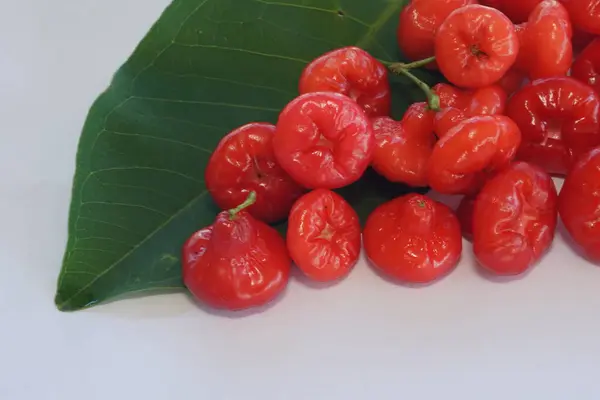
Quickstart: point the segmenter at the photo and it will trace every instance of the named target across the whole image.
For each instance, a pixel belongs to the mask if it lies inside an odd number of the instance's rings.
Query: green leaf
[[[318,55],[338,47],[357,44],[385,62],[399,60],[395,36],[398,15],[406,0],[175,0],[166,10],[128,60],[115,75],[110,86],[96,101],[90,111],[79,143],[69,219],[69,236],[55,301],[60,310],[78,310],[128,293],[182,288],[179,250],[184,240],[194,231],[211,223],[217,211],[205,189],[203,175],[210,152],[228,131],[250,121],[276,121],[280,109],[297,95],[297,80],[304,66]],[[381,185],[381,180],[364,180],[341,191],[364,217],[376,205],[409,189],[398,185]],[[394,116],[399,117],[410,103],[424,98],[409,81],[394,78]],[[439,77],[425,72],[419,75],[432,83]]]

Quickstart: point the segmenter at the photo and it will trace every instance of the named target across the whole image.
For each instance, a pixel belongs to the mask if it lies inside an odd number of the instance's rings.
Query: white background
[[[193,305],[183,294],[126,300],[75,313],[60,313],[54,308],[53,297],[66,237],[66,226],[76,143],[88,108],[163,9],[169,0],[0,0],[0,400],[43,399],[211,399],[309,399],[487,399],[600,399],[600,269],[581,260],[559,238],[549,256],[526,278],[508,283],[491,282],[477,273],[466,248],[463,264],[448,278],[428,288],[408,289],[383,280],[361,263],[346,281],[326,289],[310,287],[295,279],[282,301],[262,313],[238,317],[210,314]]]

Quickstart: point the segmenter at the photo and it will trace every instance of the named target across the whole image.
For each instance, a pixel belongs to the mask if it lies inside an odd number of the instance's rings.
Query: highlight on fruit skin
[[[230,311],[261,310],[281,299],[295,270],[300,283],[324,288],[353,280],[362,254],[378,275],[402,285],[430,285],[452,272],[466,253],[472,256],[485,276],[523,276],[545,260],[554,240],[559,216],[577,253],[592,263],[600,263],[600,195],[600,8],[593,8],[594,0],[411,0],[394,15],[379,14],[399,23],[370,24],[374,15],[352,18],[347,11],[313,13],[339,19],[328,29],[296,35],[293,24],[276,40],[279,54],[273,58],[273,40],[256,40],[256,31],[247,24],[236,24],[241,42],[223,47],[205,33],[202,46],[185,46],[186,57],[174,61],[171,52],[161,52],[126,90],[120,86],[151,52],[154,41],[136,52],[99,105],[95,105],[85,127],[106,127],[92,149],[81,147],[74,191],[87,198],[94,190],[101,194],[83,225],[80,206],[72,212],[78,232],[98,232],[100,206],[126,205],[128,212],[115,211],[104,221],[124,230],[153,232],[113,265],[135,269],[135,285],[107,274],[101,290],[68,274],[69,256],[65,260],[55,301],[61,311],[88,307],[112,295],[181,280],[191,297],[203,307]],[[81,169],[90,167],[88,153],[103,174],[134,165],[109,192],[110,180],[86,180],[82,190]],[[225,51],[237,68],[215,68],[215,59],[202,58],[202,70],[212,72],[198,80],[195,56],[206,49]],[[133,89],[149,97],[133,97],[118,106],[110,102]],[[172,41],[209,19],[189,19]],[[107,124],[127,126],[136,135],[109,133]],[[437,200],[441,195],[462,200],[455,210]],[[353,27],[344,35],[335,29],[362,25],[367,31],[359,40]],[[116,106],[109,118],[99,122],[107,104]],[[161,217],[159,226],[151,216],[138,217],[137,210]],[[132,260],[143,260],[153,268],[136,267]],[[565,179],[558,195],[553,179]],[[158,39],[172,33],[153,30]],[[299,7],[284,7],[292,17]],[[462,236],[474,244],[463,249]],[[134,186],[127,182],[132,176],[141,181]],[[265,14],[254,27],[269,22]],[[150,131],[175,137],[148,136]],[[290,91],[289,71],[296,76]],[[144,101],[153,103],[140,115]],[[151,266],[159,254],[160,266]],[[105,233],[96,237],[112,241]]]

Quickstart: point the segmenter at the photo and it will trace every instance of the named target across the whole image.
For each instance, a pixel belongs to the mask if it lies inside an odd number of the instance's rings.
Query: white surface
[[[600,269],[585,263],[558,239],[551,254],[527,278],[509,283],[493,283],[477,275],[467,251],[462,265],[444,281],[424,289],[401,288],[379,278],[362,263],[343,284],[322,291],[294,281],[282,301],[264,313],[240,318],[229,318],[200,311],[181,294],[122,301],[71,314],[56,312],[52,301],[66,236],[66,223],[76,143],[89,106],[167,4],[169,0],[22,0],[0,2],[0,167],[2,182],[0,201],[0,400],[45,399],[205,399],[326,400],[349,399],[576,399],[600,399],[600,383],[597,372],[600,354]]]

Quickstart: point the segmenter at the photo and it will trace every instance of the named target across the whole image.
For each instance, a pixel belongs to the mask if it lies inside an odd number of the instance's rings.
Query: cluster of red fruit
[[[473,251],[480,265],[495,275],[519,275],[538,262],[553,242],[559,213],[569,233],[591,259],[600,260],[600,94],[600,37],[600,9],[587,0],[503,1],[437,0],[414,0],[401,12],[398,33],[399,49],[414,62],[385,65],[360,48],[348,47],[328,52],[310,63],[299,78],[299,95],[282,110],[276,125],[258,122],[242,126],[223,138],[209,160],[205,180],[211,196],[222,211],[213,224],[195,233],[183,246],[183,280],[194,297],[216,308],[241,309],[264,304],[276,297],[287,285],[292,261],[310,278],[318,281],[335,281],[347,275],[358,260],[362,244],[369,261],[383,273],[408,283],[429,283],[450,272],[460,260],[463,235],[473,241]],[[455,214],[448,206],[420,194],[405,195],[378,206],[369,217],[362,231],[357,213],[335,190],[357,181],[369,166],[390,181],[417,187],[429,186],[439,193],[464,196]],[[428,101],[411,105],[400,122],[389,117],[391,98],[388,71],[410,78],[424,90]],[[450,83],[429,87],[410,71],[420,67],[439,69]],[[289,218],[286,239],[267,224]],[[551,175],[568,176],[559,197]]]

